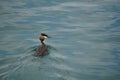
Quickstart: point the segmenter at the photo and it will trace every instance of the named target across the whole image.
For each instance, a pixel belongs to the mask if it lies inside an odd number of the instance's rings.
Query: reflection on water
[[[13,0],[1,0],[0,3],[0,61],[0,80],[39,80],[37,79],[44,80],[119,80],[120,78],[120,48],[120,19],[119,20],[120,14],[120,0],[95,0],[97,1],[89,0],[59,0],[49,0],[51,1],[45,0],[21,0],[17,1]],[[38,47],[41,45],[39,39],[40,33],[51,34],[52,38],[46,40],[47,47],[50,54],[44,57],[35,57],[34,55]]]

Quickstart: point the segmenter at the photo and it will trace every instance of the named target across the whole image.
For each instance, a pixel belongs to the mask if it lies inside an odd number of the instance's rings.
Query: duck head
[[[39,38],[42,44],[43,42],[44,44],[44,40],[47,38],[51,38],[49,36],[44,33],[41,33],[41,34]]]

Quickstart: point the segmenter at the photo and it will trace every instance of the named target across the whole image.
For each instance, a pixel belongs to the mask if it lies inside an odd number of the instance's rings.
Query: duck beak
[[[44,36],[47,38],[52,38],[50,36],[46,35]]]
[[[49,36],[47,36],[47,38],[52,38]]]

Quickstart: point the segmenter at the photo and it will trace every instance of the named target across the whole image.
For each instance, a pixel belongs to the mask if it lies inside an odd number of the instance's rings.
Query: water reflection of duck
[[[42,44],[42,46],[40,46],[36,52],[36,54],[34,55],[39,56],[43,56],[48,54],[47,46],[46,45],[44,41],[46,38],[51,38],[49,36],[44,33],[41,33],[41,36],[39,38]]]

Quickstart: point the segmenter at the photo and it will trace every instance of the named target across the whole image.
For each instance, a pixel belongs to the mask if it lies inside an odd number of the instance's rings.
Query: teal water
[[[120,0],[0,0],[0,80],[120,80]],[[53,38],[46,39],[46,43],[50,54],[46,56],[42,57],[35,57],[34,54],[39,45],[41,45],[39,39],[39,35],[43,32],[47,34]]]

